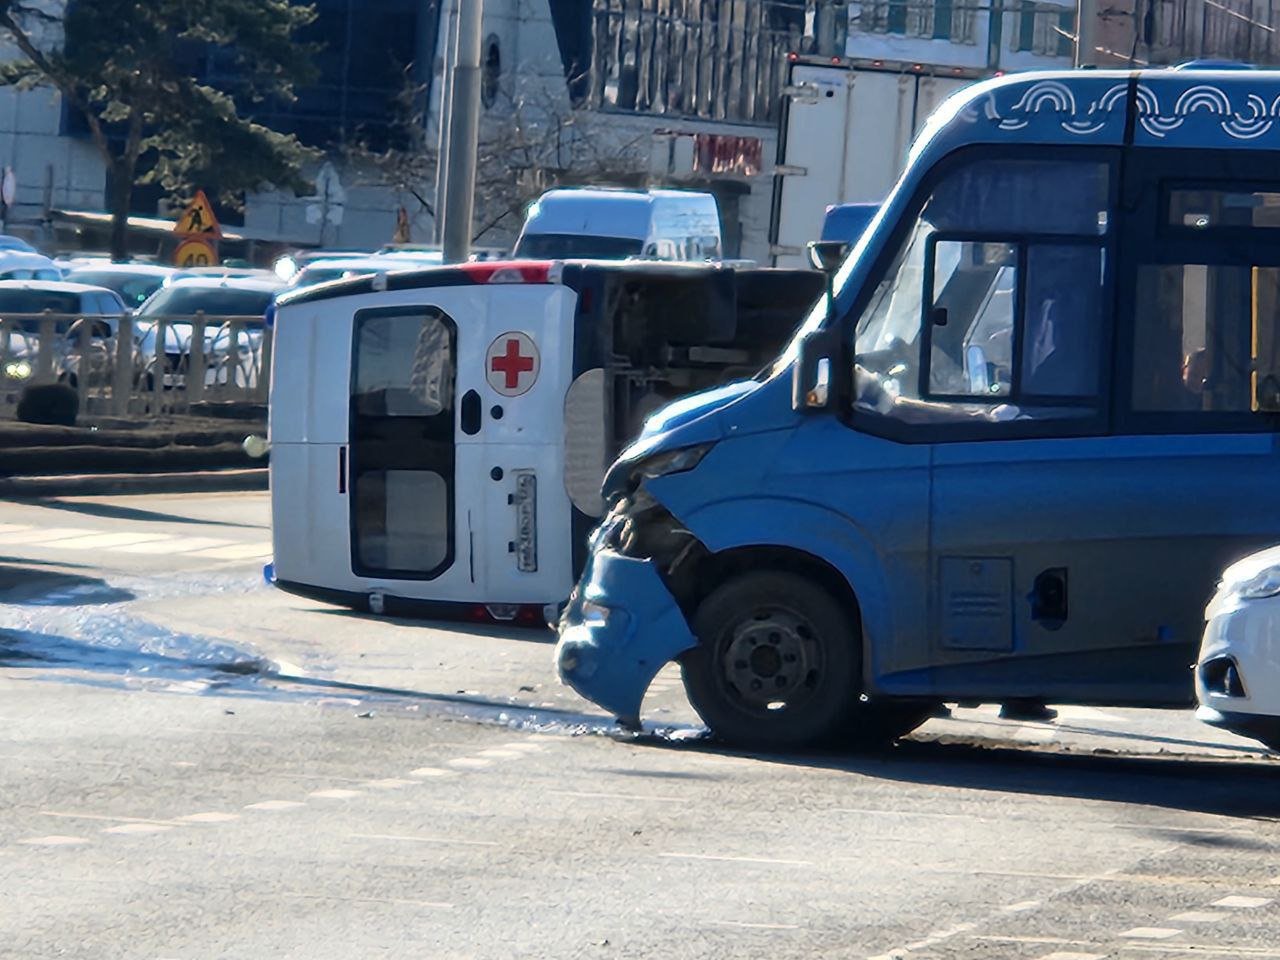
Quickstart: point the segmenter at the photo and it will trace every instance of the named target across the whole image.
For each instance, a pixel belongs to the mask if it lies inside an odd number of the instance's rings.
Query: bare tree
[[[646,181],[649,133],[628,134],[600,114],[571,108],[566,96],[535,86],[517,93],[502,87],[483,119],[477,176],[474,241],[516,233],[527,205],[551,187],[561,185],[641,185]],[[436,215],[432,197],[438,161],[437,151],[423,114],[426,99],[422,88],[407,83],[396,101],[400,116],[396,146],[377,152],[358,140],[346,148],[345,158],[365,184],[387,187],[412,201],[434,221]]]

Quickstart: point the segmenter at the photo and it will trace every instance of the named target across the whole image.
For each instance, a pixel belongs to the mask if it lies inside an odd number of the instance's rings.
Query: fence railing
[[[207,401],[267,402],[273,333],[262,317],[193,315],[135,317],[48,313],[0,316],[0,417],[12,417],[24,392],[32,385],[62,383],[78,392],[81,413],[126,417],[188,412],[192,404]]]

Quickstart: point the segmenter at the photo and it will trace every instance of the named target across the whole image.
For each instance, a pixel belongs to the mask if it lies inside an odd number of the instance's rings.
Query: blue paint
[[[695,641],[683,616],[652,564],[600,549],[593,554],[590,565],[562,623],[572,622],[573,626],[562,629],[556,650],[556,661],[562,681],[628,723],[638,723],[641,703],[649,684],[665,663],[694,646]],[[602,610],[590,611],[592,604],[609,605]]]
[[[919,374],[920,396],[886,392],[885,383],[917,387],[910,371],[828,409],[798,412],[791,407],[793,368],[800,338],[830,322],[820,303],[774,368],[758,380],[688,398],[655,415],[610,471],[604,489],[611,502],[630,489],[642,461],[683,447],[712,445],[695,469],[644,481],[645,489],[711,554],[763,546],[827,568],[847,583],[860,613],[864,690],[871,695],[991,699],[1025,696],[1064,702],[1169,705],[1192,703],[1190,665],[1216,574],[1231,560],[1280,537],[1280,500],[1271,493],[1280,470],[1280,443],[1273,424],[1239,407],[1217,427],[1182,428],[1174,413],[1147,423],[1133,397],[1127,356],[1103,356],[1096,399],[1056,414],[1023,380],[1008,404],[978,392],[968,404],[930,397],[929,374]],[[985,163],[1008,147],[1016,160],[1040,146],[1039,162],[1067,161],[1076,145],[1101,148],[1111,164],[1126,150],[1199,150],[1189,175],[1230,182],[1259,149],[1280,150],[1280,72],[1197,68],[1172,71],[1021,74],[982,83],[948,101],[926,124],[902,177],[837,274],[835,316],[848,343],[887,271],[885,252],[906,249],[924,201],[964,163],[957,150],[982,147]],[[598,537],[582,583],[561,624],[561,676],[579,692],[627,720],[635,720],[646,688],[660,667],[695,642],[655,563],[617,555]],[[1107,271],[1064,283],[1061,264],[1043,268],[1067,304],[1079,285],[1120,328],[1079,336],[1070,327],[1058,341],[1088,359],[1091,344],[1130,344],[1134,310],[1120,306],[1145,260],[1140,230],[1154,230],[1162,217],[1115,204],[1097,224],[1067,221],[1071,205],[1050,194],[1023,210],[1012,190],[985,196],[963,190],[931,212],[939,232],[1032,213],[1026,226],[1004,228],[1010,238],[1052,234],[1101,253]],[[919,361],[948,334],[933,322],[921,290],[919,314],[903,347]],[[1066,616],[1040,617],[1037,576],[1065,570]],[[940,266],[940,242],[910,277],[913,284]],[[1016,322],[1019,338],[1031,327],[1023,278]],[[967,575],[993,586],[986,600],[964,587]],[[997,603],[986,626],[962,618]],[[1080,182],[1060,181],[1064,196]]]

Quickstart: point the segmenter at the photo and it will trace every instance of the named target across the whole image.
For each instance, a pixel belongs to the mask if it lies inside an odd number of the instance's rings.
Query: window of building
[[[481,95],[483,104],[486,109],[491,108],[496,102],[499,92],[501,76],[501,56],[499,38],[491,34],[488,38],[485,45],[485,55],[482,70],[482,80]]]
[[[951,39],[953,11],[953,0],[934,0],[933,38],[947,40]]]

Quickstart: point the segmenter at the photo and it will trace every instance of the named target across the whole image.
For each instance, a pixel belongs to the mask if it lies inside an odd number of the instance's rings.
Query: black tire
[[[682,658],[682,674],[690,702],[717,737],[732,744],[757,748],[795,748],[829,741],[849,724],[860,697],[860,652],[858,625],[835,599],[809,581],[795,574],[763,572],[740,575],[719,586],[700,604],[693,619],[693,630],[700,644]]]

